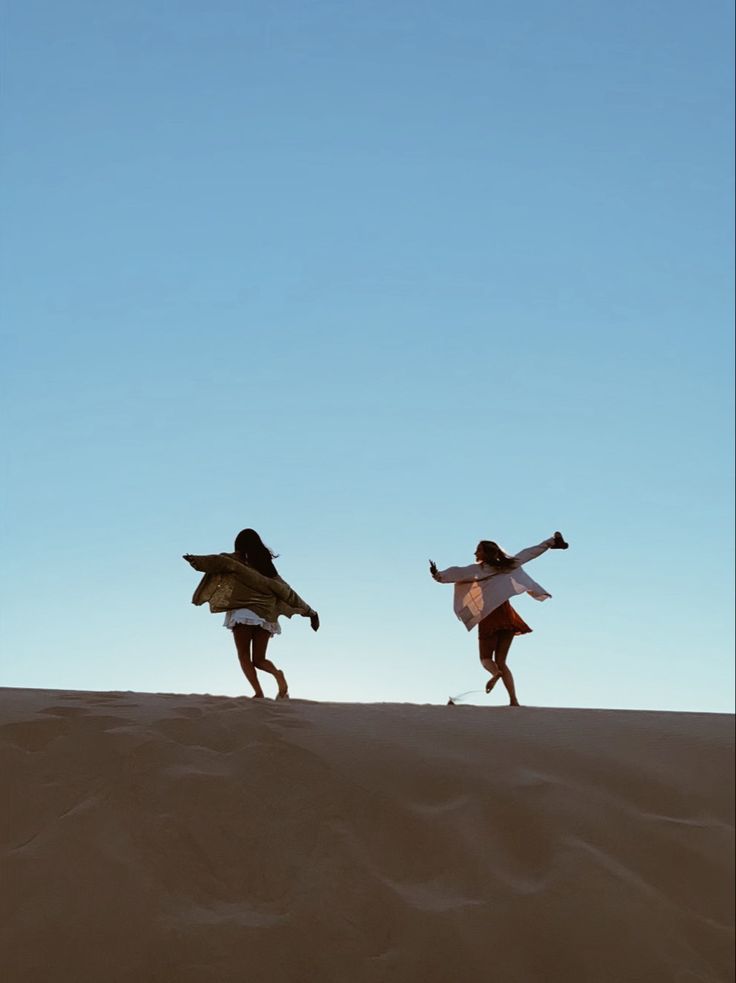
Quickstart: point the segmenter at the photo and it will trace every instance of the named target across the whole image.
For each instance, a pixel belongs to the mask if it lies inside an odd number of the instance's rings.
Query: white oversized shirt
[[[516,565],[512,568],[500,569],[481,562],[462,567],[451,567],[438,572],[437,579],[443,583],[454,583],[454,612],[470,632],[479,622],[511,597],[525,592],[538,601],[544,601],[552,596],[522,569],[523,564],[539,556],[550,548],[554,542],[553,536],[538,545],[526,549],[512,557]]]

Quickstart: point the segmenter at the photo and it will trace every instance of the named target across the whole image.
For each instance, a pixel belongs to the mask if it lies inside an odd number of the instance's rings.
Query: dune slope
[[[123,983],[226,983],[247,980],[283,983],[499,981],[503,983],[729,981],[733,978],[733,716],[592,710],[254,702],[213,696],[8,690],[0,690],[0,757],[7,794],[2,836],[2,950],[9,983]]]

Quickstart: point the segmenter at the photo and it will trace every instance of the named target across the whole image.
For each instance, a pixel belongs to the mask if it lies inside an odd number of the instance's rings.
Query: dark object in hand
[[[569,545],[564,539],[561,532],[557,531],[554,535],[554,542],[551,548],[554,549],[568,549]]]

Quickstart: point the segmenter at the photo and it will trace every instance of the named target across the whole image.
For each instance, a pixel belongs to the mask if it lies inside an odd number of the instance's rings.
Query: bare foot
[[[277,699],[288,699],[289,695],[288,690],[288,684],[283,671],[279,671],[276,675],[279,689],[278,690]]]
[[[485,691],[487,694],[491,692],[498,679],[501,678],[501,674],[499,673],[492,676],[487,682],[485,687]]]
[[[521,706],[518,701],[513,701],[508,705],[511,707],[519,707]]]

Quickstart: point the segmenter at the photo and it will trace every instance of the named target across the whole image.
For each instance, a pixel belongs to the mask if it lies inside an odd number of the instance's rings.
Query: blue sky
[[[528,569],[554,596],[543,605],[523,596],[516,606],[535,632],[515,642],[510,657],[522,702],[538,705],[733,711],[732,330],[732,17],[730,4],[649,3],[329,2],[29,2],[5,4],[2,91],[3,548],[2,683],[9,686],[245,693],[230,636],[217,617],[189,604],[197,579],[180,554],[228,550],[238,529],[252,525],[279,553],[278,570],[323,616],[317,636],[301,618],[287,623],[269,651],[289,676],[293,696],[324,700],[438,702],[484,684],[475,640],[452,614],[451,591],[428,578],[427,557],[442,566],[470,562],[478,538],[494,538],[515,552],[562,528],[573,547],[537,559]]]

